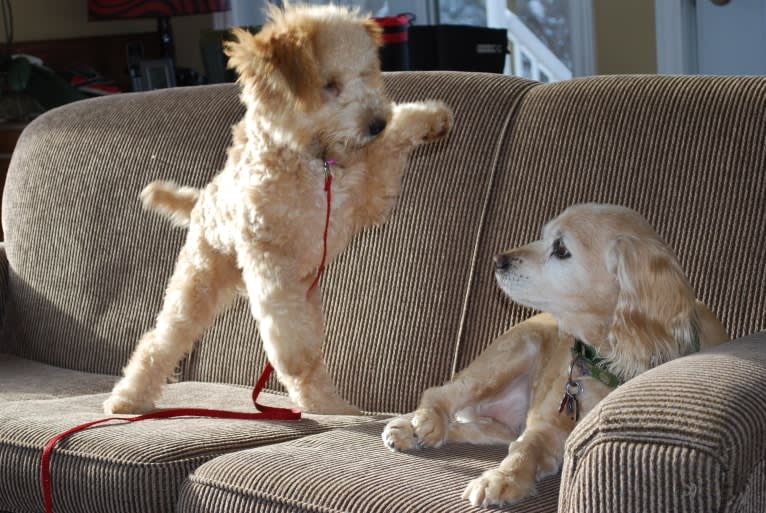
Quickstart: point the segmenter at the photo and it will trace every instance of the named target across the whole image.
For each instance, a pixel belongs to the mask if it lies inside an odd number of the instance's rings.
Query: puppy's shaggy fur
[[[488,506],[514,502],[533,492],[536,479],[557,472],[562,464],[565,440],[577,422],[565,412],[558,414],[572,358],[572,345],[576,338],[596,349],[606,369],[626,381],[654,366],[696,350],[717,344],[729,338],[722,325],[706,306],[697,300],[672,251],[639,214],[626,208],[608,205],[584,204],[570,207],[544,227],[542,239],[495,257],[497,282],[503,291],[518,303],[547,312],[528,319],[503,334],[449,384],[427,390],[413,415],[392,420],[383,431],[384,444],[396,451],[440,446],[449,442],[510,443],[508,456],[497,466],[470,482],[462,495],[474,505]],[[582,417],[612,390],[600,381],[575,369],[572,377],[583,386],[577,397]]]
[[[379,67],[380,28],[372,21],[342,7],[297,5],[269,11],[270,22],[256,35],[237,29],[236,40],[227,46],[229,65],[238,71],[242,102],[248,107],[243,120],[233,128],[233,143],[224,169],[203,189],[181,188],[166,182],[151,183],[141,194],[146,207],[166,213],[178,224],[189,228],[154,328],[143,336],[104,408],[109,413],[137,413],[152,409],[175,365],[219,314],[240,292],[247,292],[269,359],[292,399],[303,409],[326,413],[356,413],[357,409],[338,396],[322,359],[323,327],[319,293],[306,294],[321,262],[326,203],[324,161],[333,160],[332,207],[328,238],[328,258],[337,255],[361,228],[385,221],[397,196],[408,152],[417,145],[444,137],[452,124],[452,113],[438,101],[393,105],[385,94]]]

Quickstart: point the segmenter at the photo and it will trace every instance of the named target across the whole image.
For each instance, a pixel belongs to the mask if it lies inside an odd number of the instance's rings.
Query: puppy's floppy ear
[[[230,31],[231,39],[224,41],[224,52],[228,59],[228,68],[235,69],[240,79],[250,79],[255,74],[256,70],[255,58],[256,58],[254,35],[248,31],[239,27],[235,27]]]
[[[229,58],[228,67],[236,69],[243,85],[261,85],[267,94],[280,94],[285,91],[289,91],[291,98],[300,110],[310,110],[321,101],[321,83],[320,72],[315,55],[312,35],[306,30],[298,28],[287,29],[273,25],[266,25],[256,36],[236,27],[232,32],[237,41],[226,42],[225,51]]]
[[[618,298],[609,335],[612,351],[608,358],[614,363],[613,368],[620,371],[626,379],[664,362],[693,351],[698,347],[695,294],[672,251],[660,240],[645,239],[623,236],[616,239],[609,250],[608,263],[611,272],[615,275],[619,288]]]
[[[376,21],[370,18],[364,20],[363,25],[364,23],[365,28],[372,39],[377,46],[380,47],[383,45],[383,30],[381,26]]]

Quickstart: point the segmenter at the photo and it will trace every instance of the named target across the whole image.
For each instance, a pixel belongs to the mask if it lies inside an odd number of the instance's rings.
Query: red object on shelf
[[[408,32],[410,24],[414,19],[413,15],[406,13],[394,16],[378,17],[372,19],[383,29],[382,38],[383,45],[380,51],[381,69],[385,71],[404,71],[409,70],[409,63]]]

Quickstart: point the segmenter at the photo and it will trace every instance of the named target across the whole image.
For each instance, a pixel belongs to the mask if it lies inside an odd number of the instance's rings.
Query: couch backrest
[[[140,210],[137,194],[147,182],[160,178],[200,186],[222,167],[230,127],[242,114],[233,85],[170,90],[73,104],[47,114],[28,128],[19,144],[8,180],[3,213],[10,267],[10,310],[5,341],[15,353],[63,366],[99,372],[119,373],[141,332],[151,326],[184,234],[162,218]],[[413,406],[423,388],[450,379],[467,289],[473,274],[475,247],[491,188],[492,169],[507,167],[506,138],[523,95],[534,83],[495,75],[419,74],[391,74],[386,79],[393,99],[444,98],[456,111],[455,131],[447,141],[423,147],[412,154],[399,206],[390,222],[359,237],[327,273],[323,281],[327,324],[326,360],[342,394],[365,409],[396,412]],[[239,301],[212,327],[180,370],[181,378],[251,384],[261,369],[265,356],[245,299]]]
[[[536,238],[542,223],[573,202],[595,200],[626,204],[644,213],[676,250],[701,298],[713,306],[734,336],[766,328],[766,277],[762,247],[766,214],[766,78],[597,77],[547,85],[494,75],[447,73],[400,73],[385,76],[395,100],[445,99],[456,111],[456,127],[448,140],[418,149],[411,157],[400,201],[389,223],[359,236],[328,270],[323,282],[327,336],[325,355],[342,395],[371,411],[403,411],[414,407],[423,388],[446,381],[454,370],[464,367],[492,338],[531,313],[510,303],[493,283],[491,256],[498,251]],[[152,325],[184,234],[158,216],[140,211],[138,193],[147,182],[160,178],[201,186],[222,167],[230,138],[229,127],[243,114],[233,85],[168,90],[75,103],[48,113],[30,125],[16,148],[3,199],[3,220],[9,264],[9,296],[0,349],[65,367],[118,374],[141,333]],[[181,378],[251,385],[264,361],[260,340],[244,299],[220,317],[178,371]]]
[[[766,254],[762,248],[766,230],[766,77],[640,76],[598,76],[534,87],[525,97],[513,128],[507,167],[499,172],[478,255],[479,266],[469,298],[466,325],[457,353],[456,368],[464,368],[486,345],[487,341],[531,312],[503,299],[494,282],[493,269],[487,264],[494,253],[538,238],[542,225],[572,203],[592,201],[622,204],[641,212],[675,251],[699,297],[714,309],[734,338],[766,328]]]
[[[2,340],[11,351],[27,357],[74,369],[105,373],[119,373],[140,334],[151,325],[185,232],[172,229],[159,216],[143,213],[137,195],[149,181],[164,177],[195,185],[203,185],[223,163],[233,121],[243,114],[234,86],[191,89],[178,89],[141,94],[128,94],[73,103],[47,113],[27,126],[16,146],[4,190],[2,216],[9,267],[9,295]]]

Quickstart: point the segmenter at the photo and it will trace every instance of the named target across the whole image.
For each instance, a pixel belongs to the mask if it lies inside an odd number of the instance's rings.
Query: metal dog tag
[[[566,409],[568,415],[576,422],[579,420],[579,404],[577,398],[578,394],[582,393],[583,389],[582,385],[577,381],[567,381],[564,386],[564,395],[560,403],[559,412],[560,414]]]

